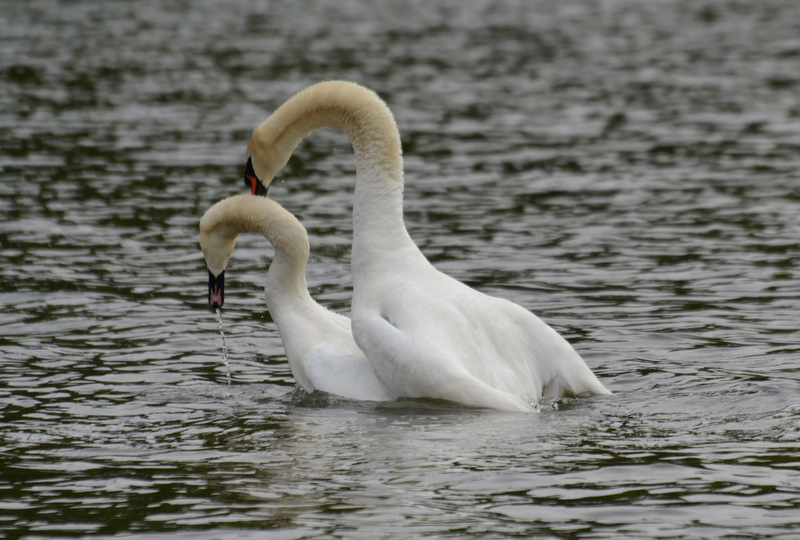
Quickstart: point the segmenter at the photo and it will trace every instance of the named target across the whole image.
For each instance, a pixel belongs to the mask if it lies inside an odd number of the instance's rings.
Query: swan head
[[[210,270],[209,273],[209,288],[208,301],[211,308],[215,310],[221,308],[224,302],[224,269],[218,276],[214,276]]]
[[[207,210],[200,221],[200,244],[209,272],[209,305],[215,309],[221,307],[224,301],[224,273],[240,233],[260,233],[271,243],[275,251],[275,256],[270,267],[270,274],[274,271],[275,275],[304,276],[309,253],[309,244],[307,232],[298,220],[276,202],[268,198],[250,195],[236,195],[220,201]]]
[[[265,186],[256,173],[252,164],[252,156],[247,158],[247,161],[244,176],[244,184],[250,188],[253,195],[263,196],[267,197],[268,185]]]
[[[273,127],[272,116],[254,130],[247,148],[247,160],[244,178],[244,183],[250,188],[253,195],[266,196],[269,185],[281,169],[286,165],[294,150],[296,144],[286,144],[286,137],[281,141],[277,140],[274,135],[276,131],[281,132],[280,128]]]
[[[221,230],[217,228],[210,230],[203,230],[201,221],[200,246],[202,250],[208,267],[209,281],[208,303],[214,310],[222,307],[224,300],[224,281],[225,269],[234,249],[236,237],[227,235]]]

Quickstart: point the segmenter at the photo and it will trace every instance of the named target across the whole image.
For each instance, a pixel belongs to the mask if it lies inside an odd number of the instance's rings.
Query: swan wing
[[[603,386],[580,356],[566,340],[537,316],[518,305],[503,299],[493,299],[500,305],[505,305],[504,310],[515,327],[520,339],[524,341],[529,351],[527,356],[531,371],[537,373],[542,386],[541,397],[550,398],[557,398],[565,396],[596,395],[607,395],[611,393]]]
[[[365,353],[376,375],[383,384],[399,397],[419,397],[443,399],[467,405],[519,412],[528,412],[534,409],[522,399],[491,387],[473,375],[454,357],[445,350],[427,341],[413,338],[376,313],[354,319],[352,324],[355,341]]]
[[[448,322],[451,329],[447,350],[459,351],[459,357],[468,371],[493,387],[530,400],[594,394],[609,394],[571,345],[551,327],[533,313],[510,301],[481,293],[460,283],[458,294],[453,294],[447,303],[440,301],[430,308],[438,311],[437,319]]]
[[[304,362],[306,376],[313,389],[354,400],[379,401],[386,401],[394,399],[376,376],[369,362],[360,350],[352,343],[358,354],[327,343],[321,343],[314,347],[306,356]]]
[[[482,383],[507,395],[518,396],[528,401],[535,401],[543,397],[554,398],[586,394],[609,394],[568,342],[538,317],[515,303],[479,292],[441,273],[435,273],[418,280],[405,282],[401,292],[384,304],[381,311],[387,324],[401,332],[406,342],[396,344],[393,350],[415,350],[423,360],[426,354],[439,354],[438,364],[452,369],[456,367]],[[432,361],[420,361],[415,368],[423,370],[432,368]],[[387,339],[390,332],[385,328],[381,339]],[[373,329],[381,329],[381,324],[374,324]],[[364,349],[371,361],[370,352]]]

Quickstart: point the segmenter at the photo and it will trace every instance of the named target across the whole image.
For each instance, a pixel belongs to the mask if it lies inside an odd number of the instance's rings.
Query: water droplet
[[[227,382],[228,388],[226,397],[231,397],[231,390],[230,392],[231,385],[231,373],[229,361],[228,357],[228,353],[223,327],[223,323],[222,318],[221,311],[218,307],[216,310],[219,322],[219,328],[222,344],[224,364],[226,368]]]

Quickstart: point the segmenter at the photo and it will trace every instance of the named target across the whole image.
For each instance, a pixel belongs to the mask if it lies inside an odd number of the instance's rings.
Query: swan
[[[292,374],[297,382],[309,393],[317,390],[355,400],[385,401],[395,399],[377,378],[364,354],[354,342],[349,319],[326,309],[313,300],[308,291],[305,274],[309,251],[307,231],[294,216],[274,201],[261,196],[239,195],[219,201],[206,212],[200,222],[200,243],[209,271],[209,304],[216,309],[222,306],[224,299],[224,273],[238,236],[242,233],[261,233],[273,245],[275,253],[267,274],[265,289],[266,302],[280,335]]]
[[[531,312],[507,300],[485,295],[433,268],[410,237],[403,222],[403,177],[401,141],[394,117],[384,102],[372,90],[348,81],[326,81],[310,86],[293,96],[253,130],[247,149],[245,183],[256,193],[265,193],[270,183],[288,161],[298,143],[313,131],[327,126],[342,129],[351,139],[356,161],[351,268],[354,292],[351,306],[352,328],[355,343],[363,350],[380,382],[395,396],[411,398],[436,398],[471,406],[509,411],[534,411],[540,398],[610,394],[566,340]]]

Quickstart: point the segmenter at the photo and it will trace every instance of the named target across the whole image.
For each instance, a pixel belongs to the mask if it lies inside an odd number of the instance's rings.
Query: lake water
[[[0,536],[19,539],[64,536],[132,538],[224,538],[795,537],[800,534],[800,2],[446,1],[405,3],[215,0],[194,2],[10,0],[0,12]],[[296,390],[261,290],[272,251],[263,238],[242,237],[229,267],[224,322],[233,379],[229,394],[216,315],[206,305],[207,275],[198,244],[198,219],[218,199],[246,191],[241,179],[250,130],[296,90],[331,77],[354,80],[377,90],[396,114],[405,150],[405,217],[411,236],[437,267],[482,291],[512,300],[537,313],[570,341],[614,396],[546,403],[539,414],[505,414],[427,402],[352,403]],[[325,129],[304,141],[269,192],[308,227],[312,246],[308,281],[318,302],[347,314],[351,292],[349,261],[354,160],[345,135]]]

